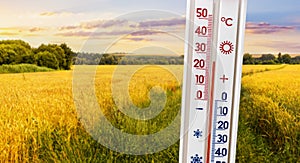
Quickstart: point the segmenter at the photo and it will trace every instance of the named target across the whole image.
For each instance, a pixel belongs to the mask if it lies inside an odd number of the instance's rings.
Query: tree
[[[64,67],[67,67],[65,55],[64,50],[59,46],[55,44],[51,44],[45,45],[43,44],[39,46],[38,49],[35,50],[36,55],[37,54],[41,52],[48,52],[55,55],[56,58],[59,64],[59,68],[62,69],[64,69]]]
[[[259,58],[264,61],[274,60],[275,58],[276,57],[272,54],[264,54]]]
[[[294,64],[300,64],[300,56],[297,56],[293,58],[292,57],[291,62]]]
[[[8,54],[7,53],[7,49],[6,51],[5,47],[0,45],[0,65],[4,64],[8,64],[9,58]]]
[[[103,54],[99,62],[99,65],[115,65],[119,64],[120,60],[121,62],[122,57],[123,57],[125,56],[121,55],[107,54]]]
[[[275,61],[276,57],[274,55],[270,54],[264,54],[258,59],[261,60],[263,64],[275,64]]]
[[[254,64],[254,60],[252,56],[252,55],[249,54],[249,53],[245,53],[247,54],[244,54],[243,59],[243,64]]]
[[[23,41],[19,40],[3,40],[5,41],[0,41],[0,45],[4,50],[8,56],[10,58],[6,60],[6,64],[14,64],[27,63],[31,63],[27,60],[24,61],[24,58],[30,58],[32,55],[32,50],[29,44]]]
[[[283,63],[282,58],[281,52],[280,54],[279,52],[277,59],[279,63]]]
[[[68,70],[70,69],[72,64],[73,64],[73,58],[75,55],[75,53],[71,50],[72,49],[68,47],[67,44],[64,43],[59,46],[63,49],[65,55],[66,63],[64,67],[63,68],[67,70]]]
[[[123,65],[127,65],[128,63],[128,61],[126,57],[125,57],[121,59],[119,63],[119,64]]]
[[[37,65],[40,66],[46,67],[54,69],[58,69],[59,67],[59,63],[55,55],[54,54],[47,51],[43,51],[45,52],[39,52],[37,55]]]
[[[177,63],[175,59],[170,59],[169,63],[172,64],[176,64]]]
[[[0,41],[0,65],[5,64],[16,64],[25,63],[34,64],[45,65],[44,61],[48,60],[46,65],[51,65],[50,67],[57,69],[56,62],[58,62],[58,68],[63,69],[69,70],[72,64],[75,54],[65,43],[60,45],[53,44],[43,45],[45,44],[40,45],[37,49],[31,48],[31,46],[27,43],[21,40],[2,40],[4,41]],[[42,52],[47,52],[52,54],[50,58],[49,54],[44,53],[43,57],[41,56]],[[53,64],[47,63],[51,60],[55,62]],[[44,59],[43,61],[39,61],[40,58]],[[53,55],[54,55],[56,59],[54,59]]]
[[[282,63],[290,64],[291,62],[291,56],[289,54],[285,54],[283,55],[282,56]]]
[[[26,49],[31,50],[31,46],[27,43],[25,41],[19,40],[2,40],[1,42],[0,40],[0,44],[5,45],[19,45],[25,48]]]

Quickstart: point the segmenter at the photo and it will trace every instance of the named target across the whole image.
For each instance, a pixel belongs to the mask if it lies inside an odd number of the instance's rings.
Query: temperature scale
[[[186,36],[185,61],[184,72],[184,81],[182,99],[182,119],[181,130],[180,153],[179,162],[186,163],[228,163],[235,162],[236,145],[237,135],[241,77],[244,39],[246,7],[246,0],[188,0]]]

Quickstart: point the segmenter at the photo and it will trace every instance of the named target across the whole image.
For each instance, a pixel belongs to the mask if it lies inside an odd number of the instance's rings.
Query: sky
[[[67,43],[74,51],[95,52],[101,53],[108,52],[123,52],[137,54],[169,54],[182,55],[184,52],[184,47],[186,4],[187,1],[181,0],[95,0],[46,0],[42,1],[30,0],[25,1],[21,0],[12,0],[2,2],[0,8],[0,40],[13,39],[21,39],[29,43],[34,47],[38,47],[41,44],[54,44]],[[279,53],[300,54],[300,1],[292,0],[248,0],[247,18],[245,40],[245,53],[258,54],[263,54],[270,53],[275,54]]]

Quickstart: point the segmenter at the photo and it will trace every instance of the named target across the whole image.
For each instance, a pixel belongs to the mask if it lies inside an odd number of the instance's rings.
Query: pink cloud
[[[139,31],[133,32],[129,35],[136,36],[140,36],[153,35],[163,33],[165,32],[150,30],[141,30]]]
[[[143,28],[150,27],[155,27],[170,26],[185,25],[186,21],[185,18],[173,18],[171,19],[155,20],[144,21],[139,23],[138,26],[139,27]]]
[[[299,43],[293,42],[277,41],[270,41],[270,42],[265,45],[265,46],[275,48],[279,50],[277,51],[299,51],[300,47]]]
[[[78,31],[76,32],[67,32],[59,33],[55,34],[58,36],[71,37],[86,37],[90,36],[93,32]]]
[[[96,37],[103,36],[115,36],[122,35],[135,36],[133,37],[140,36],[144,36],[155,35],[163,33],[166,33],[164,32],[152,30],[141,30],[137,31],[129,30],[113,30],[115,31],[103,32],[99,32],[81,31],[75,31],[65,32],[57,33],[56,35],[60,36],[71,37],[81,37],[98,36]],[[138,40],[137,38],[136,40]]]
[[[289,26],[272,25],[271,24],[264,22],[257,23],[251,22],[247,22],[246,27],[246,32],[256,34],[267,34],[279,32],[284,31],[289,31],[297,29],[295,28],[297,27]]]
[[[60,31],[67,30],[74,30],[79,29],[79,26],[64,26],[59,28]]]
[[[127,23],[129,21],[125,20],[96,20],[94,21],[85,22],[78,24],[80,25],[70,26],[64,26],[59,28],[59,30],[68,30],[85,29],[87,30],[92,29],[103,28],[107,28],[115,26],[121,26]]]
[[[131,31],[127,31],[126,30],[122,31],[118,31],[102,32],[91,32],[83,31],[69,32],[65,32],[55,34],[58,36],[71,37],[94,37],[107,36],[111,36],[126,35],[131,33]]]
[[[60,31],[75,30],[90,30],[100,28],[122,27],[124,27],[138,29],[143,29],[153,27],[167,27],[181,25],[185,25],[185,21],[186,21],[184,17],[180,18],[174,18],[158,20],[151,20],[139,22],[130,22],[127,20],[117,20],[119,19],[113,20],[97,20],[85,22],[80,23],[79,25],[75,25],[65,26],[59,28]],[[149,31],[148,34],[150,34]]]
[[[119,26],[127,22],[127,20],[96,20],[98,21],[94,21],[82,23],[81,24],[80,26],[86,29],[102,28],[106,28],[114,26]]]
[[[127,40],[136,41],[134,42],[145,41],[152,41],[152,39],[141,38],[135,37],[133,38],[126,38]]]

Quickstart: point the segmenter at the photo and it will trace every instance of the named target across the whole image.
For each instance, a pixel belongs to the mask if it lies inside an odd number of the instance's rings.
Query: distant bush
[[[45,52],[39,52],[37,55],[38,59],[37,61],[37,65],[42,67],[46,67],[54,69],[58,69],[59,67],[59,63],[55,55],[54,54],[47,51],[43,51]]]
[[[276,58],[275,55],[271,54],[262,54],[262,56],[258,58],[254,58],[251,54],[247,53],[243,55],[243,64],[247,65],[252,64],[256,64],[260,65],[261,64],[265,65],[282,64],[300,64],[300,56],[296,56],[292,58],[289,54],[284,54],[283,56],[280,52]]]
[[[0,73],[17,73],[34,72],[44,72],[53,71],[53,69],[48,68],[44,67],[40,67],[35,65],[29,64],[21,64],[17,65],[4,65],[0,66]]]
[[[49,45],[42,44],[37,48],[33,48],[27,43],[21,40],[2,40],[0,43],[0,65],[4,65],[4,64],[8,65],[25,64],[34,64],[40,66],[44,66],[50,68],[64,70],[70,70],[73,62],[73,58],[76,54],[64,43],[59,45],[55,44],[47,44]]]
[[[110,54],[89,53],[77,53],[75,58],[74,56],[74,58],[76,65],[183,65],[184,61],[184,57],[182,56],[167,56],[161,55],[162,56],[156,55],[132,55],[128,54],[128,55],[122,53]]]

